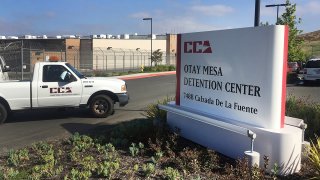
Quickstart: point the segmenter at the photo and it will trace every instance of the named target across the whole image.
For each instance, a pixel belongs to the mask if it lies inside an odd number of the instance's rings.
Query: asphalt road
[[[116,111],[114,115],[107,118],[100,119],[91,117],[90,114],[82,109],[78,109],[65,111],[51,109],[17,113],[4,124],[0,126],[0,153],[6,152],[12,148],[20,148],[38,141],[49,140],[53,140],[66,137],[75,132],[84,132],[100,125],[112,125],[124,121],[128,121],[144,117],[142,114],[146,108],[148,104],[153,103],[168,96],[174,96],[175,92],[175,75],[170,75],[168,76],[152,77],[148,78],[131,80],[127,80],[128,89],[130,94],[130,101],[128,105],[124,107],[115,106]],[[287,96],[291,95],[303,98],[307,98],[307,101],[320,103],[320,85],[304,86],[287,85]]]
[[[308,102],[311,103],[320,103],[320,83],[316,84],[304,85],[288,85],[287,88],[287,97],[292,96],[303,99]]]
[[[139,79],[131,80],[127,80],[127,85],[130,96],[129,104],[124,107],[115,106],[115,115],[102,119],[96,118],[92,118],[88,112],[83,109],[76,109],[64,111],[60,110],[52,109],[23,112],[15,113],[12,117],[7,120],[7,122],[0,126],[0,153],[4,153],[13,148],[14,149],[30,145],[34,142],[46,140],[54,140],[60,138],[66,137],[75,132],[83,132],[89,130],[102,124],[115,124],[119,122],[133,120],[138,118],[145,117],[142,115],[148,104],[153,103],[168,96],[174,96],[175,92],[175,78],[174,74],[169,76],[163,76]]]

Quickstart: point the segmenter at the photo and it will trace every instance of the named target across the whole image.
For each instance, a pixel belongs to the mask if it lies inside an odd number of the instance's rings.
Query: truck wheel
[[[7,118],[8,112],[7,114],[7,110],[3,104],[0,104],[0,124],[4,123]]]
[[[97,96],[93,98],[90,104],[90,109],[92,113],[95,117],[102,118],[104,118],[111,114],[114,110],[114,103],[112,99],[108,96],[104,95],[97,95]]]

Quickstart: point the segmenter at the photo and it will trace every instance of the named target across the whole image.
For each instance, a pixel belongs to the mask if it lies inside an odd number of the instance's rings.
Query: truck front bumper
[[[118,96],[119,104],[120,107],[125,106],[127,103],[128,105],[129,99],[129,94],[125,93],[120,93],[122,94],[115,94]]]

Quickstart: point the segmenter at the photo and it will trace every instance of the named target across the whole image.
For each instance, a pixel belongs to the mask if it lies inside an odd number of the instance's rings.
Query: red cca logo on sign
[[[194,41],[184,42],[184,53],[212,53],[212,49],[211,48],[210,43],[207,39],[206,41]]]

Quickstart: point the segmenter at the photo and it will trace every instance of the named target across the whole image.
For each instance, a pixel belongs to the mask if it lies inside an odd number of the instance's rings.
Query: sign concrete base
[[[273,169],[275,162],[280,168],[278,174],[283,175],[291,174],[299,171],[301,167],[301,158],[303,130],[292,125],[285,125],[284,128],[278,129],[269,129],[251,126],[237,121],[223,120],[219,118],[210,116],[213,121],[222,121],[241,127],[249,129],[258,135],[254,141],[253,150],[260,154],[260,167],[263,167],[264,161],[264,156],[269,156],[269,170]],[[243,157],[245,151],[251,150],[251,141],[247,136],[241,135],[221,127],[215,125],[210,121],[206,122],[202,120],[198,120],[187,116],[183,114],[183,110],[178,113],[174,112],[174,108],[180,108],[179,106],[175,106],[172,102],[169,107],[173,109],[173,111],[168,111],[167,116],[167,122],[171,128],[179,128],[181,136],[186,138],[199,144],[214,150],[227,156],[235,159]],[[286,121],[294,122],[294,118],[286,117]],[[184,112],[190,113],[191,109]]]

